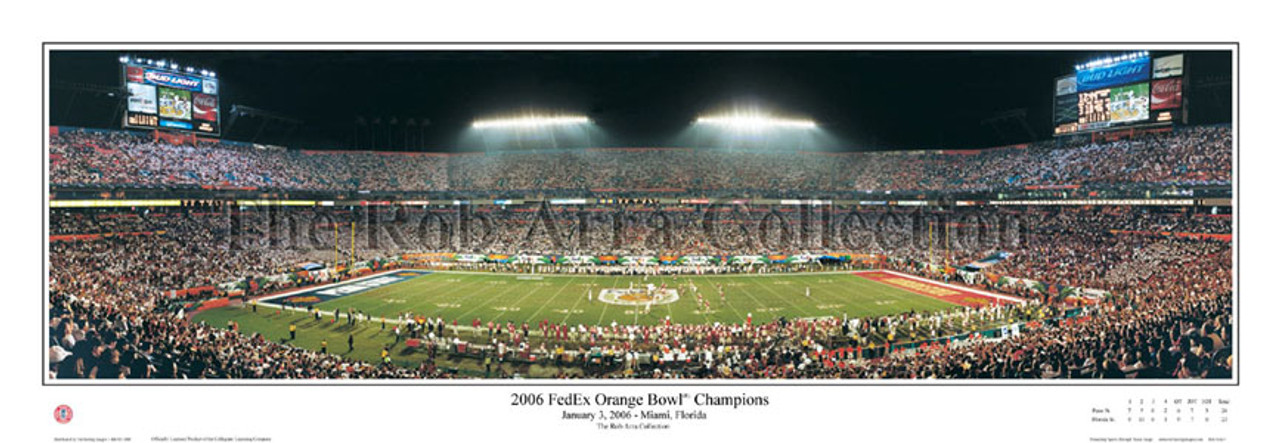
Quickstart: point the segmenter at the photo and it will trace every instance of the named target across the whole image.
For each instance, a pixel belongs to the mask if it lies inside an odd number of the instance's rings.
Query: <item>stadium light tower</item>
[[[498,116],[476,119],[462,135],[459,143],[488,150],[555,149],[581,147],[592,147],[595,140],[599,140],[603,134],[602,130],[586,115],[557,112],[553,110],[535,110],[531,109]]]
[[[789,115],[749,101],[743,101],[704,113],[695,118],[686,130],[676,137],[680,143],[698,147],[774,151],[821,150],[833,146],[835,139],[814,120],[802,115]]]
[[[557,126],[563,126],[587,124],[591,123],[590,119],[584,116],[576,115],[526,115],[517,117],[505,118],[482,119],[473,121],[472,128],[478,129],[527,128],[539,128]]]
[[[698,117],[694,123],[701,125],[709,125],[741,130],[755,131],[774,128],[811,129],[817,128],[816,122],[806,119],[785,118],[773,116],[757,110],[744,110],[722,114]]]
[[[740,129],[794,128],[800,128],[805,129],[818,127],[816,123],[810,120],[794,119],[788,119],[760,116],[721,116],[699,117],[695,122],[699,124],[703,124],[723,126]]]

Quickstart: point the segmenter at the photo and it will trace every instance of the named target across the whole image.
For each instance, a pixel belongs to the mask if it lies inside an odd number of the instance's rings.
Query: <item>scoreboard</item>
[[[1076,67],[1076,73],[1055,79],[1053,106],[1054,135],[1063,135],[1138,125],[1172,122],[1181,111],[1183,87],[1184,54],[1173,54],[1152,58],[1144,51],[1096,61]]]
[[[181,70],[161,62],[128,59],[121,64],[123,85],[127,95],[127,103],[122,127],[137,129],[165,129],[219,137],[221,131],[219,105],[219,81],[208,71]]]

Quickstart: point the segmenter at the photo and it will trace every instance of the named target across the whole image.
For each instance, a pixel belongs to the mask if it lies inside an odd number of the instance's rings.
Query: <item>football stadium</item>
[[[1230,52],[1137,49],[1111,51],[683,52],[471,52],[54,51],[50,54],[47,153],[47,378],[52,381],[88,379],[775,379],[1234,379],[1235,370],[1233,71]]]

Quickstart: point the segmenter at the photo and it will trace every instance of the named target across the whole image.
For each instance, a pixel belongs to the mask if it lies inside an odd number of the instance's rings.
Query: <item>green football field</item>
[[[542,280],[530,280],[528,275],[452,273],[438,272],[314,305],[324,311],[355,309],[374,316],[394,316],[405,311],[444,319],[468,326],[472,320],[537,324],[541,320],[572,325],[645,324],[659,324],[668,316],[676,323],[741,323],[750,314],[756,322],[780,317],[799,318],[884,315],[914,310],[927,311],[950,308],[952,304],[849,274],[804,274],[749,276],[700,276],[660,277],[557,275],[537,276]],[[643,302],[631,305],[612,304],[601,301],[600,292],[607,289],[639,288],[650,284],[678,290],[678,300],[664,304],[653,303],[645,315]],[[690,283],[710,306],[699,305]],[[724,301],[720,299],[718,285],[724,288]]]
[[[767,322],[779,317],[798,318],[887,315],[909,311],[928,311],[948,309],[957,305],[847,273],[656,277],[571,275],[526,275],[438,271],[313,304],[325,313],[352,308],[374,317],[393,317],[405,312],[457,321],[460,326],[469,326],[472,320],[536,324],[543,320],[571,325],[660,324],[668,315],[674,323],[742,323],[750,312],[754,322]],[[290,322],[299,325],[299,338],[290,344],[317,350],[325,340],[330,352],[375,362],[382,346],[395,341],[389,325],[385,331],[377,320],[347,326],[345,321],[330,323],[331,315],[317,321],[306,313],[282,311],[261,304],[255,313],[247,306],[211,309],[197,314],[195,320],[219,326],[235,320],[243,333],[258,332],[272,340],[285,339]],[[601,292],[653,286],[662,287],[663,283],[679,297],[666,304],[641,299],[612,304],[601,301]],[[406,350],[392,355],[398,363],[413,363],[425,357]],[[347,335],[355,336],[356,350],[347,352]],[[694,286],[711,308],[699,303],[690,285]],[[719,294],[720,286],[725,290],[723,302]]]

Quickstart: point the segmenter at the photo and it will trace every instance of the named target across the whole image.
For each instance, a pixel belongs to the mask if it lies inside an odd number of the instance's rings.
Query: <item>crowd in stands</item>
[[[417,367],[356,361],[190,320],[174,291],[296,271],[303,262],[328,267],[415,252],[659,255],[801,254],[846,251],[889,257],[878,266],[1016,297],[1025,303],[853,319],[760,319],[744,324],[574,325],[552,323],[484,325],[477,319],[448,319],[465,326],[417,330],[421,337],[443,347],[471,340],[495,357],[582,365],[594,356],[621,364],[589,376],[681,378],[1222,378],[1232,374],[1232,281],[1231,216],[1182,208],[1101,207],[830,208],[832,218],[808,217],[796,206],[629,205],[625,206],[350,209],[299,208],[275,213],[248,208],[53,210],[49,219],[49,377],[54,378],[416,378],[453,376],[427,363]],[[694,195],[706,191],[769,193],[978,191],[1045,186],[1229,186],[1232,180],[1232,138],[1228,126],[1183,127],[1110,141],[1057,141],[974,151],[799,153],[680,149],[604,149],[441,155],[365,152],[320,152],[203,142],[191,147],[122,131],[64,130],[50,136],[50,183],[55,186],[179,188],[200,186],[325,191],[416,191],[495,194],[565,190],[648,191]],[[966,284],[953,269],[999,252],[1007,257],[981,271],[1059,286],[1095,289],[1113,294],[1065,317],[1066,310],[1082,308],[1021,286],[1000,285],[987,278]],[[1027,326],[1017,335],[887,351],[888,346],[1016,322]],[[276,281],[250,290],[249,296],[280,290],[298,283]],[[697,271],[761,272],[756,266],[718,266]],[[482,221],[464,230],[462,209]],[[770,272],[803,270],[782,264],[766,268]]]
[[[1228,248],[1219,248],[1210,255],[1187,257],[1177,266],[1165,267],[1139,284],[1132,284],[1114,300],[1099,305],[1086,321],[1049,324],[1002,341],[988,341],[957,348],[941,347],[911,354],[897,355],[868,364],[852,365],[844,369],[820,370],[815,376],[878,378],[1226,378],[1231,376],[1232,355],[1231,254]]]
[[[830,153],[763,152],[680,149],[598,149],[446,155],[429,155],[376,152],[323,152],[269,149],[206,142],[196,146],[174,145],[150,137],[120,132],[62,131],[50,137],[51,183],[55,185],[168,187],[183,186],[251,187],[288,190],[375,191],[535,192],[561,190],[613,190],[619,192],[648,190],[794,192],[974,191],[1038,186],[1229,185],[1232,173],[1230,128],[1221,126],[1185,127],[1111,141],[1045,142],[1016,147],[966,151],[926,151]]]
[[[248,187],[275,189],[342,191],[367,189],[388,190],[447,189],[447,167],[445,157],[393,155],[362,152],[284,150],[209,143],[197,145],[175,145],[143,136],[122,132],[63,131],[52,137],[50,143],[50,183],[57,185],[93,185],[159,187],[187,186]]]
[[[1122,207],[895,209],[840,209],[867,218],[845,237],[859,241],[860,251],[892,257],[883,266],[964,285],[955,274],[919,264],[942,263],[958,266],[1001,250],[1012,255],[986,271],[1048,283],[1106,290],[1114,296],[1088,307],[1085,321],[1062,320],[1062,302],[1020,288],[998,287],[983,278],[974,288],[1009,294],[1025,300],[1026,304],[869,318],[804,320],[758,319],[754,324],[625,326],[613,325],[489,325],[489,336],[458,327],[427,337],[444,346],[451,340],[478,340],[502,358],[530,355],[552,362],[598,353],[616,357],[625,369],[594,376],[667,377],[1047,378],[1112,377],[1220,377],[1230,375],[1232,255],[1230,243],[1219,239],[1164,235],[1160,232],[1230,233],[1230,218],[1177,208],[1126,208]],[[799,224],[800,216],[779,206],[743,211],[724,241],[710,241],[703,225],[706,207],[669,206],[669,226],[643,222],[560,244],[543,237],[529,238],[531,227],[541,224],[535,208],[489,212],[493,240],[475,249],[456,249],[464,244],[400,243],[390,231],[419,232],[420,221],[407,217],[372,224],[373,215],[356,211],[324,213],[308,208],[273,214],[269,211],[200,212],[196,209],[53,211],[49,220],[52,235],[148,232],[50,242],[50,376],[59,378],[108,377],[314,378],[425,377],[450,376],[429,365],[416,368],[353,361],[186,319],[168,291],[292,271],[302,262],[331,262],[333,237],[347,238],[356,220],[356,252],[341,242],[340,259],[390,257],[404,252],[561,253],[567,243],[583,253],[759,254],[762,243],[750,241],[764,219]],[[865,349],[1015,321],[1039,323],[1011,338],[914,349],[872,357]],[[1013,239],[966,243],[961,231],[977,225],[993,225],[1016,219]],[[820,242],[813,240],[766,249],[771,253],[819,252]],[[311,236],[318,247],[304,247],[274,220]],[[957,233],[949,238],[923,228],[931,219]],[[560,209],[565,232],[574,232],[571,211]],[[261,289],[262,293],[278,290],[288,283]],[[370,234],[386,238],[380,243],[369,242]],[[449,319],[465,325],[474,319]]]

